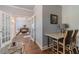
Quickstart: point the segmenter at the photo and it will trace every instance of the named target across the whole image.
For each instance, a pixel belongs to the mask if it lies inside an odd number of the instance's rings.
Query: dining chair
[[[72,39],[71,39],[73,34],[73,30],[67,30],[65,34],[64,39],[59,39],[58,44],[58,52],[61,53],[65,54],[66,53],[71,53],[72,52],[71,49],[71,43]]]
[[[76,51],[76,53],[78,53],[78,49],[76,43],[77,40],[76,39],[78,31],[79,30],[74,30],[74,33],[72,39],[72,53],[74,53],[74,48]]]

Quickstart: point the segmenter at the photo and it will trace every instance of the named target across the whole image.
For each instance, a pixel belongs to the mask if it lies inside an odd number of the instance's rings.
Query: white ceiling
[[[32,10],[33,10],[34,6],[35,5],[14,5],[14,6],[27,9]]]
[[[28,17],[33,15],[33,10],[34,6],[32,5],[13,5],[15,6],[11,5],[0,5],[0,10],[1,10],[10,14],[14,16],[24,16]]]

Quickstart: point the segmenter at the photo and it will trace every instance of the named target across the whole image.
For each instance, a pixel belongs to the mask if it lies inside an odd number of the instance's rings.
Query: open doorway
[[[36,42],[36,16],[33,16],[29,18],[21,17],[17,17],[16,20],[16,34],[19,32],[20,28],[21,28],[24,26],[22,25],[26,25],[27,28],[29,28],[30,37],[31,36],[33,41]]]
[[[22,29],[23,25],[26,25],[26,18],[24,17],[17,17],[16,20],[16,35],[19,31],[21,27]]]
[[[34,42],[36,42],[36,16],[33,16],[32,19],[31,30],[31,35],[33,39]]]

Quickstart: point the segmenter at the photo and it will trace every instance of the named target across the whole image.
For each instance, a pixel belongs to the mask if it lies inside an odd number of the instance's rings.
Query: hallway
[[[31,39],[30,35],[25,35],[21,34],[17,36],[15,40],[16,42],[21,40],[22,42],[23,40],[24,44],[23,48],[24,54],[46,54],[51,53],[51,50],[50,49],[43,51],[41,51],[41,50],[36,43],[34,43]]]
[[[11,6],[7,5],[0,5],[0,53],[3,54],[16,54],[14,53],[19,54],[50,54],[52,53],[53,55],[55,51],[58,55],[58,53],[64,53],[66,52],[65,49],[69,52],[66,53],[68,53],[72,51],[72,53],[75,53],[75,48],[77,53],[78,53],[79,47],[79,25],[78,27],[79,23],[79,18],[78,14],[79,16],[78,9],[79,11],[79,6],[71,6],[67,5],[69,6],[59,5],[9,5]],[[72,31],[71,35],[72,37],[70,38],[69,38],[70,36],[68,36],[70,34],[65,33],[71,30]],[[62,39],[62,43],[60,39],[60,43],[59,45],[59,40],[60,38],[64,38]],[[28,33],[26,34],[19,34],[21,33]],[[68,40],[66,41],[67,38],[70,40]],[[69,48],[70,47],[72,47],[73,45],[73,48]],[[67,35],[68,37],[66,38],[65,38]],[[63,49],[59,49],[60,47]],[[66,47],[68,48],[69,49],[64,48]],[[67,41],[69,41],[69,42],[68,44]],[[54,40],[55,38],[56,40],[56,41]],[[66,42],[67,44],[67,46],[66,46]],[[60,52],[59,50],[60,50],[62,51]],[[67,20],[66,18],[67,16]],[[74,36],[73,34],[74,32]],[[55,41],[55,45],[54,43]],[[71,17],[72,16],[74,17]],[[73,38],[73,41],[72,39]]]
[[[25,44],[22,46],[23,52],[22,54],[52,54],[50,53],[52,52],[51,49],[46,50],[42,51],[41,50],[36,43],[32,41],[30,35],[19,34],[19,35],[14,38],[12,42],[17,42],[15,43],[20,42]],[[11,44],[10,44],[0,50],[1,53],[4,54],[21,54],[20,52],[22,51],[17,50],[12,52],[8,49],[11,48]]]

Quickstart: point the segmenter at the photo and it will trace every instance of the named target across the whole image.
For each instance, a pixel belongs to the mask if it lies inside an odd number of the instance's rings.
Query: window
[[[2,16],[2,43],[4,43],[10,40],[10,16],[3,13]]]

